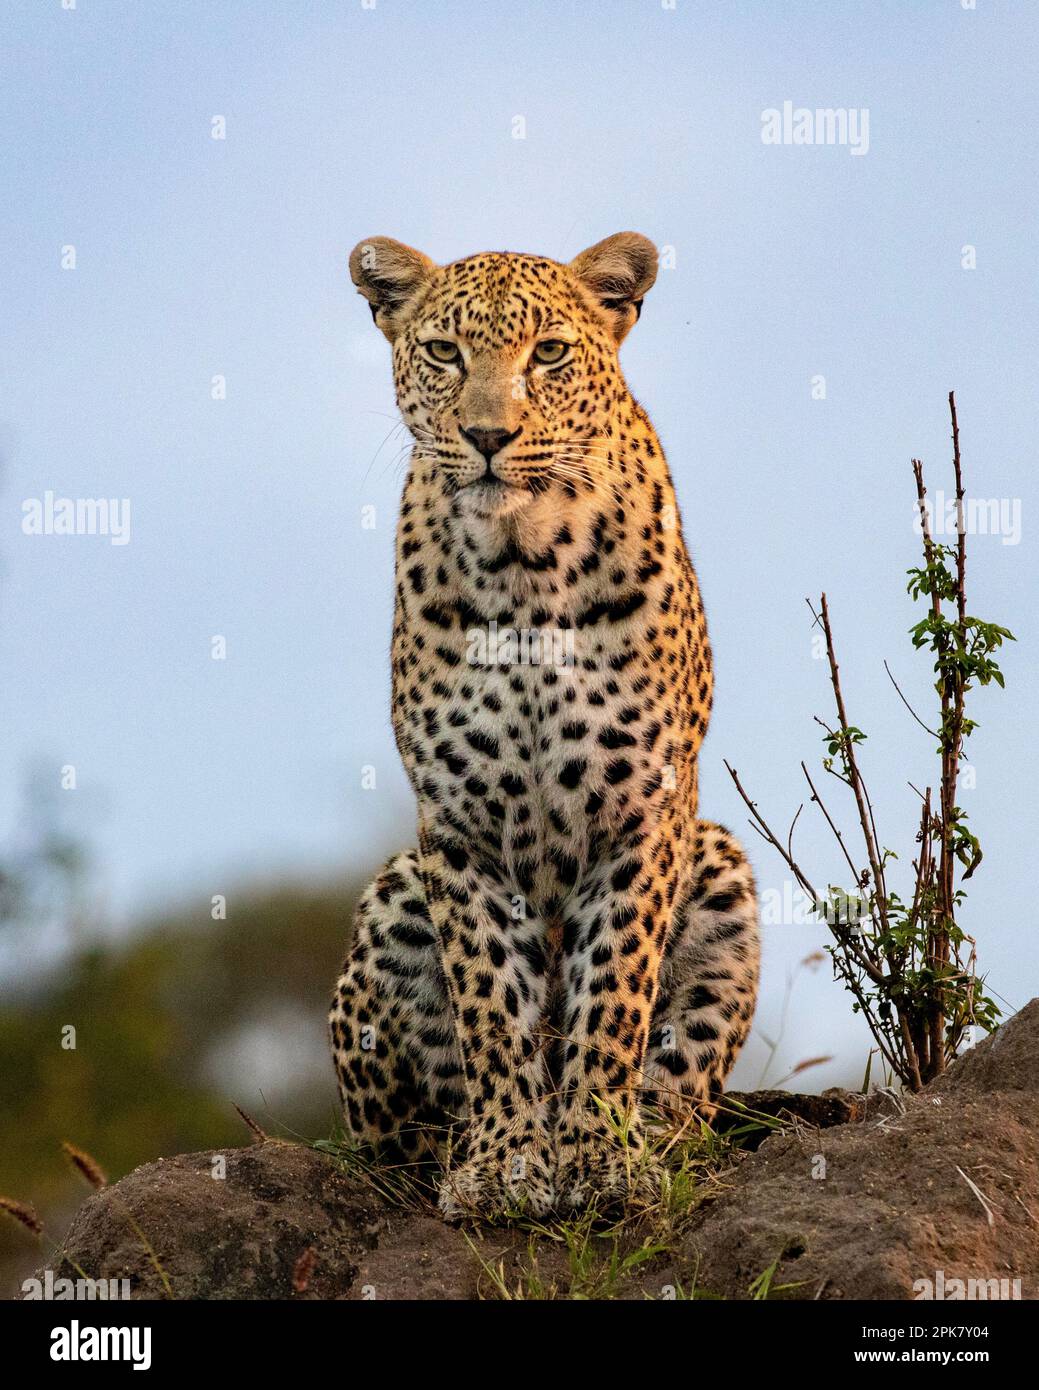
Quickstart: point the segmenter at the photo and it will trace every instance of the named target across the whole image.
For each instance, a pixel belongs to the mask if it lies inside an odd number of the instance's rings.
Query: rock
[[[748,1093],[727,1093],[713,1127],[721,1133],[731,1132],[747,1121],[741,1110],[749,1112],[750,1117],[765,1115],[785,1121],[799,1120],[818,1129],[865,1119],[867,1111],[867,1097],[838,1088],[831,1088],[819,1095],[786,1092],[779,1090],[767,1090]],[[762,1128],[759,1133],[748,1137],[745,1147],[755,1150],[768,1136],[769,1130]]]
[[[364,1285],[380,1279],[387,1259],[395,1261],[394,1298],[474,1298],[477,1267],[457,1233],[432,1216],[389,1207],[370,1186],[345,1175],[340,1164],[306,1146],[269,1140],[243,1149],[183,1155],[142,1166],[111,1187],[93,1194],[74,1218],[64,1243],[65,1261],[54,1277],[76,1278],[77,1268],[94,1279],[129,1279],[132,1297],[192,1299],[334,1299],[366,1296]]]
[[[703,1221],[683,1244],[682,1257],[697,1262],[702,1286],[727,1297],[746,1297],[751,1282],[778,1261],[771,1285],[799,1283],[790,1293],[799,1298],[910,1299],[917,1280],[987,1279],[1021,1280],[1021,1298],[1039,1297],[1039,1122],[1035,1096],[1039,1083],[1039,1000],[1034,1000],[918,1096],[905,1094],[872,1119],[823,1130],[772,1135],[735,1173],[732,1189],[706,1211]]]
[[[721,1176],[720,1191],[666,1240],[669,1250],[637,1265],[629,1278],[583,1287],[584,1296],[640,1299],[700,1291],[746,1299],[765,1274],[773,1297],[837,1299],[909,1299],[917,1281],[945,1279],[1020,1280],[1020,1297],[1035,1298],[1039,1289],[1039,1179],[1036,1092],[1039,1087],[1039,999],[964,1057],[925,1093],[877,1100],[837,1091],[814,1097],[767,1091],[738,1097],[750,1109],[793,1120]],[[134,1297],[193,1299],[407,1299],[462,1300],[520,1290],[528,1297],[571,1292],[572,1273],[562,1243],[543,1240],[532,1271],[526,1230],[507,1226],[453,1230],[422,1204],[391,1205],[334,1159],[307,1147],[268,1140],[242,1149],[180,1156],[147,1165],[92,1196],[72,1220],[57,1277],[127,1278]],[[641,1246],[648,1232],[636,1229],[624,1233],[620,1248]]]

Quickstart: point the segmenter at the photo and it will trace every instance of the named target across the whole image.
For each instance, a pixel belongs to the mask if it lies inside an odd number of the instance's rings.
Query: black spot
[[[452,620],[450,612],[439,604],[429,603],[422,608],[421,615],[425,620],[445,630],[450,629]]]
[[[576,627],[581,628],[591,625],[605,618],[612,623],[621,621],[635,613],[647,601],[644,593],[632,592],[626,597],[613,601],[601,601],[592,605],[577,615],[575,622]]]
[[[426,579],[424,566],[420,563],[417,563],[407,571],[407,576],[411,583],[413,589],[416,594],[420,595],[424,592]]]
[[[500,747],[497,739],[490,735],[479,730],[472,730],[465,735],[466,740],[475,751],[483,753],[494,759],[500,757]]]
[[[607,749],[617,749],[623,747],[630,747],[636,745],[636,739],[632,735],[609,726],[598,735],[598,742]]]
[[[586,761],[578,759],[567,761],[559,775],[559,781],[562,786],[569,789],[574,789],[578,786],[587,767]]]
[[[465,870],[469,862],[467,852],[463,846],[454,842],[443,842],[443,853],[449,864],[457,871]]]
[[[640,860],[632,858],[627,860],[616,869],[611,880],[611,885],[614,891],[620,892],[626,890],[631,885],[641,868]]]
[[[608,784],[616,785],[631,777],[633,770],[632,765],[625,759],[621,758],[613,761],[607,765],[605,772],[605,778]]]

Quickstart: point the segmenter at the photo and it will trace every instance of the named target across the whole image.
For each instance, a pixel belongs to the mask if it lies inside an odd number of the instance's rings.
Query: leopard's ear
[[[422,253],[391,238],[375,237],[361,242],[351,252],[349,262],[351,277],[358,290],[368,301],[374,321],[389,340],[393,341],[414,302],[428,283],[436,268],[434,263]]]
[[[659,256],[655,246],[648,238],[633,232],[621,232],[603,240],[584,251],[570,262],[569,269],[592,295],[607,317],[616,341],[621,342],[640,315],[643,298],[655,282]]]

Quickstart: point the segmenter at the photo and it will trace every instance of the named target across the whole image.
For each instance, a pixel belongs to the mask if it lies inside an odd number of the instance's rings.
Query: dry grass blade
[[[995,1217],[993,1211],[985,1197],[976,1184],[957,1164],[956,1170],[974,1194],[985,1211],[988,1225],[992,1227],[995,1223]]]
[[[43,1235],[43,1225],[34,1208],[29,1203],[23,1203],[7,1197],[0,1196],[0,1211],[4,1211],[23,1227],[36,1237]]]
[[[833,1055],[823,1055],[805,1059],[801,1061],[776,1084],[776,1088],[781,1088],[787,1081],[811,1068],[831,1062],[833,1059]]]
[[[268,1134],[264,1131],[260,1125],[255,1121],[238,1105],[234,1103],[234,1108],[245,1124],[254,1135],[255,1142],[260,1143],[266,1142],[269,1138]]]
[[[123,1202],[118,1200],[114,1196],[109,1199],[117,1211],[121,1214],[140,1242],[163,1287],[165,1297],[171,1301],[174,1297],[172,1287],[168,1276],[153,1245],[132,1213]]]
[[[92,1156],[65,1140],[62,1145],[63,1150],[71,1166],[95,1189],[100,1189],[107,1186],[108,1180],[106,1175],[100,1166]]]

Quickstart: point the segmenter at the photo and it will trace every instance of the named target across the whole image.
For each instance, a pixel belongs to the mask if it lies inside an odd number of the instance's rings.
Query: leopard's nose
[[[491,458],[519,435],[522,427],[513,430],[477,428],[469,429],[459,426],[462,435],[489,463]]]

